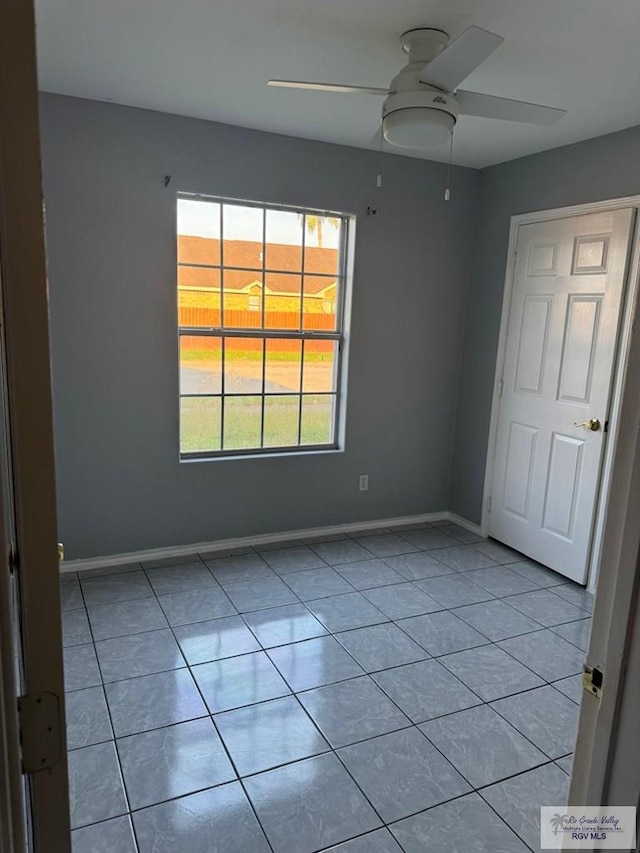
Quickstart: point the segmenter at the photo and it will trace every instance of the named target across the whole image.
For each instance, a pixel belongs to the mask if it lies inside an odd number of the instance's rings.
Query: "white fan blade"
[[[475,26],[470,26],[429,63],[425,67],[420,76],[421,82],[433,85],[446,91],[451,92],[503,43],[504,38],[491,32]]]
[[[275,79],[267,81],[267,85],[274,87],[278,87],[309,90],[323,91],[341,93],[366,94],[386,96],[389,90],[380,88],[364,87],[335,84],[329,84],[314,82],[279,80]]]
[[[456,96],[460,114],[504,120],[544,125],[553,124],[565,115],[567,111],[560,109],[488,95],[458,89]]]

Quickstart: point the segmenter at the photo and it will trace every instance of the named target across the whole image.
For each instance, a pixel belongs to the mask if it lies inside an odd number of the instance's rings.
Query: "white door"
[[[630,208],[525,225],[519,227],[498,424],[489,527],[490,535],[579,583],[585,584],[601,463],[634,211]]]

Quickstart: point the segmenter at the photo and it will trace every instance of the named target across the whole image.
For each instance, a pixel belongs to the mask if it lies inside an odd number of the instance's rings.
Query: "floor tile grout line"
[[[267,653],[269,648],[281,648],[282,646],[305,641],[304,639],[300,640],[295,640],[290,643],[284,643],[273,646],[265,647],[259,638],[256,632],[252,628],[245,618],[248,613],[258,613],[264,611],[248,611],[238,614],[248,629],[255,638],[257,642],[265,653]],[[315,619],[322,628],[326,631],[329,631],[323,624],[310,610],[307,606],[306,602],[299,601],[298,603],[304,607],[311,617]],[[280,607],[293,606],[291,605],[276,605],[272,608],[266,608],[269,609],[276,609]],[[316,637],[311,638],[305,638],[308,639],[315,639]],[[327,636],[326,635],[317,635],[320,636]]]
[[[266,833],[243,784],[234,761],[219,731],[204,695],[196,678],[191,670],[191,667],[187,664],[188,671],[209,718],[211,722],[222,747],[241,786],[245,797],[251,809],[269,848],[274,852]],[[180,652],[186,660],[185,656],[179,644],[173,628],[182,626],[170,626],[169,627],[175,641],[180,649]]]
[[[494,785],[501,784],[505,781],[513,779],[554,763],[553,761],[547,761],[512,775],[480,787],[475,787],[458,771],[465,781],[471,786],[471,790],[465,793],[428,807],[396,820],[385,823],[385,827],[389,829],[393,826],[405,820],[430,811],[441,806],[474,794],[481,796],[483,800],[496,814],[514,834],[519,835],[508,823],[482,796],[482,791]]]
[[[165,596],[178,594],[184,592],[201,591],[213,589],[222,589],[216,578],[209,572],[209,571],[205,564],[203,567],[207,573],[211,583],[202,583],[202,585],[199,583],[179,589],[175,589],[167,592],[159,593],[153,583],[152,579],[148,579],[151,585],[155,596],[159,599],[160,597]],[[170,567],[168,568],[179,570],[185,568],[184,566],[178,566],[174,567]],[[151,570],[145,570],[151,572],[160,571],[162,569],[153,569]]]
[[[327,568],[331,569],[346,583],[355,591],[358,591],[348,579],[344,578],[340,572],[334,566],[327,566]],[[295,573],[288,573],[281,578],[281,579],[296,597],[303,603],[303,601],[293,587],[287,582],[286,577],[290,574],[297,574]],[[309,600],[318,600],[324,598],[333,597],[334,594],[320,596],[316,599],[306,599]],[[315,571],[311,569],[302,571]],[[349,594],[348,592],[341,594]]]
[[[592,614],[586,611],[585,612],[586,616],[560,623],[547,627],[556,634],[558,629],[570,625],[586,621],[592,622]],[[586,653],[586,650],[573,641],[568,639],[561,634],[557,634],[563,639],[571,644],[576,646]]]
[[[118,767],[128,810],[129,819],[137,849],[139,850],[139,843],[135,823],[133,819],[133,813],[130,800],[128,787],[126,781],[121,759],[118,743],[119,739],[116,735],[115,729],[111,712],[111,708],[108,697],[106,694],[106,687],[103,676],[102,669],[97,651],[95,647],[96,658],[97,658],[100,675],[103,680],[103,689],[105,693],[105,699],[107,706],[112,730],[114,738],[114,747],[118,764]],[[151,584],[150,585],[155,599],[162,612],[168,628],[171,632],[172,637],[178,648],[180,654],[185,662],[185,666],[196,689],[200,693],[199,688],[192,672],[191,672],[181,648],[178,643],[172,628],[168,621],[166,614],[162,608],[159,597]],[[203,697],[202,699],[204,708],[208,711],[208,707]],[[134,734],[141,734],[142,732],[132,733],[130,736]],[[150,632],[137,632],[140,633],[152,633]],[[146,570],[143,569],[146,577]],[[214,730],[217,731],[217,730],[214,724]],[[191,719],[201,719],[200,717]],[[149,673],[153,675],[158,673]],[[159,629],[163,631],[167,629]],[[172,672],[176,670],[168,670]],[[94,641],[94,648],[95,646],[95,639]],[[153,731],[154,729],[148,730]]]
[[[493,707],[493,703],[499,702],[503,699],[507,699],[521,694],[512,694],[512,695],[493,700],[486,704],[509,725],[513,728],[535,748],[550,761],[555,762],[556,758],[548,755],[548,753],[537,744],[514,723],[504,716],[500,711]],[[551,687],[551,685],[546,684],[523,691],[523,694],[529,693],[547,686]],[[577,721],[576,719],[575,734],[577,738]],[[568,697],[564,697],[569,701]],[[557,756],[560,758],[565,756]]]
[[[519,593],[513,593],[497,594],[491,590],[485,587],[478,581],[473,580],[473,577],[468,577],[464,574],[465,578],[477,586],[485,592],[487,592],[493,595],[495,599],[502,600],[509,597],[517,595],[523,595],[529,593],[542,591],[543,587],[541,587],[535,582],[523,577],[516,572],[516,576],[521,580],[526,580],[530,583],[534,583],[534,589],[530,590],[526,590]],[[496,564],[496,566],[483,567],[483,569],[469,570],[464,570],[472,573],[475,571],[482,571],[485,569],[509,569],[509,571],[514,572],[515,570],[509,568],[508,565],[500,564]]]
[[[520,631],[514,634],[509,634],[508,636],[495,639],[488,637],[487,634],[482,631],[482,629],[464,619],[465,618],[454,611],[461,609],[465,607],[472,607],[476,604],[470,605],[463,605],[457,608],[451,608],[450,611],[451,612],[463,621],[470,627],[477,631],[487,638],[492,643],[501,642],[505,640],[527,635],[539,631],[543,626],[536,622],[537,627],[526,631]],[[478,602],[478,604],[487,604],[492,602]],[[533,620],[532,617],[527,617]]]
[[[515,828],[510,825],[507,821],[493,806],[482,794],[482,789],[480,789],[475,792],[481,797],[483,803],[489,807],[493,812],[511,831],[524,845],[526,849],[535,853],[535,852]],[[500,782],[492,784],[502,784],[502,782],[508,780],[500,780]],[[547,766],[546,764],[539,766]],[[540,768],[532,768],[536,770]],[[514,776],[509,778],[515,778]]]
[[[370,829],[365,832],[358,834],[338,843],[338,846],[351,843],[351,842],[356,841],[381,831],[386,830],[393,836],[389,829],[389,827],[385,822],[383,825],[374,829]],[[336,844],[332,843],[329,847],[323,847],[317,850],[311,852],[313,853],[331,853],[336,849]],[[401,846],[399,842],[396,841],[401,852],[401,853],[405,853],[405,848]]]
[[[119,754],[117,746],[115,730],[112,714],[103,677],[102,670],[95,642],[91,621],[87,612],[87,619],[94,652],[102,684],[103,695],[108,715],[110,728],[113,735],[113,748],[115,753],[120,782],[121,784],[133,837],[136,848],[139,852],[139,845],[137,836],[131,815],[131,804],[129,798]],[[80,583],[82,595],[84,600],[84,591]]]
[[[242,778],[238,777],[239,784],[240,784],[246,800],[252,813],[253,814],[267,844],[272,853],[276,853],[267,833],[260,818],[252,800],[243,782]]]
[[[549,628],[551,631],[566,642],[573,646],[586,656],[587,650],[580,646],[575,642],[566,638],[562,635],[557,633],[553,628]],[[561,623],[561,625],[553,627],[562,627],[562,625],[574,624],[572,623]],[[582,621],[581,619],[576,621]]]
[[[204,705],[208,713],[208,717],[211,721],[215,732],[236,776],[237,780],[240,784],[246,800],[269,847],[273,853],[275,852],[255,808],[243,783],[236,764],[226,743],[215,721],[214,716],[195,676],[190,672],[193,681]]]
[[[535,631],[525,635],[520,635],[520,637],[507,638],[506,640],[497,641],[496,644],[499,648],[516,661],[542,679],[547,683],[552,683],[546,678],[539,673],[538,673],[525,663],[521,661],[513,654],[498,644],[509,641],[507,640],[515,639],[525,636],[532,636],[541,633],[544,631],[550,631],[550,628],[544,628],[540,631]],[[567,676],[563,676],[553,680],[561,680],[563,678],[578,674],[582,671],[582,667],[575,673],[571,673]],[[563,639],[562,637],[558,637],[559,639]]]
[[[555,594],[552,589],[548,588],[542,589],[532,590],[527,592],[514,594],[504,597],[507,598],[512,598],[529,595],[536,593],[543,592],[548,592],[556,597],[560,601],[567,605],[567,604],[586,614],[589,612],[571,602],[570,602],[562,597]],[[578,621],[582,618],[587,618],[585,617],[577,617],[579,618],[571,619],[567,620],[567,622],[561,622],[556,625],[548,625],[543,627],[550,627],[548,628],[556,627],[563,624],[568,624],[571,622]],[[528,617],[533,619],[536,617]],[[528,613],[523,615],[529,615]]]
[[[551,759],[551,760],[530,769],[507,777],[479,788],[475,792],[482,797],[483,800],[516,835],[531,851],[533,849],[517,831],[512,827],[483,795],[483,791],[491,787],[516,778],[534,770],[551,765],[557,766],[557,759]]]
[[[365,801],[371,808],[380,821],[382,826],[386,826],[386,823],[377,809],[371,800],[367,795],[339,754],[338,750],[334,749],[333,753],[336,759],[339,761],[341,766],[363,797]],[[344,747],[339,748],[343,749]]]
[[[327,754],[336,750],[330,743],[325,735],[300,700],[297,694],[292,693],[283,697],[279,697],[259,702],[211,715],[215,726],[220,738],[224,743],[224,738],[216,724],[215,717],[224,714],[232,713],[235,711],[242,710],[260,705],[264,705],[284,699],[292,699],[296,700],[297,704],[311,724],[323,740],[327,746],[327,749],[313,754],[281,763],[265,769],[244,774],[240,774],[234,763],[238,778],[251,778],[255,776],[297,763],[301,761]]]
[[[563,678],[550,682],[546,682],[549,686],[554,687],[555,690],[567,698],[579,707],[581,706],[581,701],[576,703],[576,700],[561,691],[556,685],[560,681],[566,680],[568,678],[575,678],[580,676],[580,673],[576,673],[575,675],[571,676],[567,676]]]
[[[408,617],[406,619],[401,619],[394,623],[411,639],[424,649],[433,659],[461,651],[467,651],[473,648],[479,648],[483,646],[492,644],[492,641],[487,638],[479,632],[476,632],[486,641],[472,646],[445,652],[439,655],[433,653],[428,648],[413,637],[411,635],[405,627],[398,623],[412,619],[418,619],[422,616],[417,616],[415,617]],[[445,609],[422,615],[424,616],[428,616],[451,612],[450,610],[445,608]],[[472,627],[465,624],[466,627]]]
[[[479,707],[480,705],[487,704],[476,692],[469,687],[454,673],[445,668],[448,674],[452,676],[454,680],[472,693],[478,700],[478,704],[468,707]],[[467,709],[459,709],[455,711],[452,711],[429,718],[416,723],[412,721],[413,725],[419,726],[428,722],[434,719],[441,719]],[[383,686],[378,683],[374,677],[374,682],[403,713],[408,716]],[[403,666],[413,666],[414,664],[410,663],[387,669],[378,671],[377,673],[400,669]],[[432,657],[422,661],[415,662],[416,664],[425,663],[438,660]],[[444,666],[440,662],[439,666]]]

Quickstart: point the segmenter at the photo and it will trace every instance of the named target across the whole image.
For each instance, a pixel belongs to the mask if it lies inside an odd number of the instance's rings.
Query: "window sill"
[[[195,453],[181,454],[179,458],[180,463],[210,462],[252,460],[278,458],[290,458],[314,456],[324,456],[344,452],[344,448],[335,445],[295,449],[291,448],[265,451],[261,452],[251,451],[230,451],[215,453]]]

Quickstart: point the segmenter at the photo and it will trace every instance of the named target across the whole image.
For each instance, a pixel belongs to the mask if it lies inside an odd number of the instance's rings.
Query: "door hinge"
[[[23,774],[33,773],[51,767],[59,761],[62,754],[60,712],[59,698],[54,694],[47,692],[41,692],[17,697],[22,763]]]
[[[492,498],[493,497],[489,496],[486,501],[486,508],[488,513],[490,513],[492,508]]]
[[[499,398],[503,397],[504,385],[504,380],[500,379],[498,383],[497,392]]]
[[[583,686],[586,691],[600,699],[602,695],[604,672],[598,667],[590,667],[585,664],[583,670]]]

